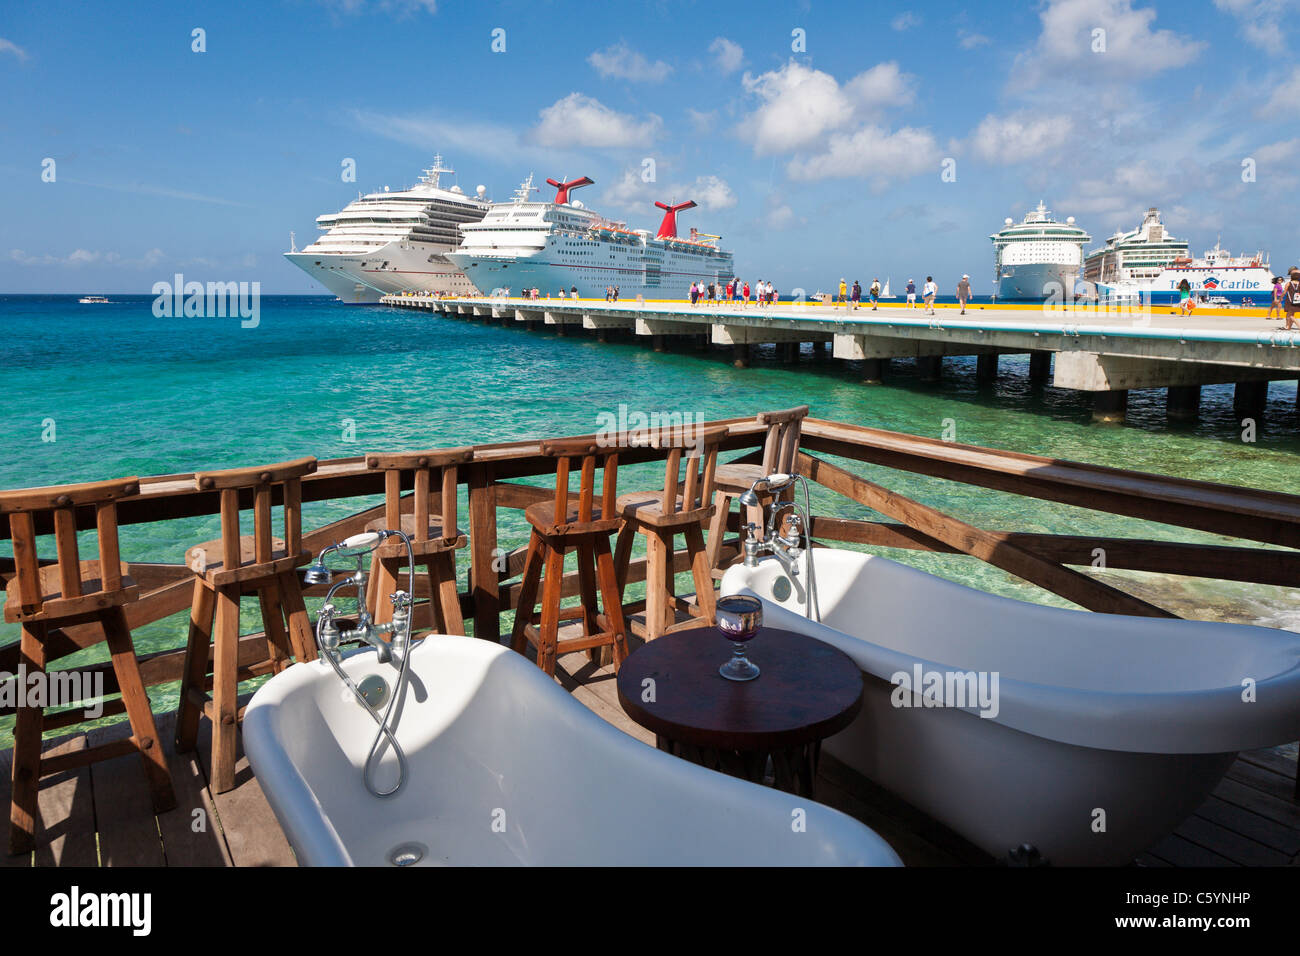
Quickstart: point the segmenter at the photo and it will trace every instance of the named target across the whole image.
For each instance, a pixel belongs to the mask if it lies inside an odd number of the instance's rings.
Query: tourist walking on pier
[[[692,282],[690,287],[689,296],[690,303],[692,307],[696,306],[698,298],[698,290],[696,282]]]
[[[956,290],[958,301],[960,305],[960,314],[965,314],[967,302],[970,298],[971,290],[968,274],[963,274],[960,281],[958,282]]]
[[[855,311],[858,307],[861,299],[861,287],[859,281],[855,279],[851,293],[852,307]]]
[[[937,285],[934,281],[932,276],[928,276],[923,287],[923,298],[928,314],[933,315],[935,314],[934,304],[937,293]]]
[[[906,288],[906,300],[908,308],[916,308],[916,289],[915,282],[909,278]]]
[[[839,301],[843,306],[847,301],[847,294],[848,288],[845,279],[842,277],[839,284]]]
[[[1289,280],[1283,289],[1283,305],[1286,321],[1284,330],[1300,329],[1300,325],[1296,321],[1296,313],[1300,311],[1300,269],[1293,268],[1289,274]]]
[[[881,292],[881,288],[878,277],[874,277],[870,289],[870,295],[872,303],[872,311],[877,310],[878,303]]]
[[[1194,303],[1191,296],[1190,284],[1188,280],[1184,278],[1179,285],[1179,308],[1180,314],[1189,315],[1194,308]]]
[[[1273,277],[1273,283],[1270,307],[1265,319],[1271,319],[1275,318],[1279,321],[1283,319],[1283,295],[1284,283],[1280,276]]]

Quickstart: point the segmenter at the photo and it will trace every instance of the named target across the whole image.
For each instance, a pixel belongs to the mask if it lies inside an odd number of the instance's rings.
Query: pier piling
[[[748,368],[750,363],[750,346],[745,343],[737,343],[733,345],[733,365],[737,368]]]
[[[1115,424],[1124,422],[1128,400],[1128,390],[1096,391],[1093,396],[1092,420],[1097,423]]]
[[[1030,382],[1042,382],[1047,380],[1050,374],[1052,357],[1050,351],[1034,351],[1030,353],[1029,378]]]
[[[1268,381],[1241,381],[1236,383],[1234,390],[1234,412],[1239,415],[1257,418],[1262,417],[1266,406]]]
[[[863,363],[863,384],[882,384],[885,370],[888,360],[886,359],[866,359]]]
[[[1186,386],[1170,386],[1167,390],[1167,417],[1172,420],[1179,421],[1189,421],[1194,420],[1198,417],[1201,398],[1201,387],[1196,384]]]
[[[926,383],[936,383],[940,381],[942,374],[942,356],[919,356],[916,361],[919,380]]]
[[[991,354],[982,354],[977,356],[976,373],[976,381],[980,384],[990,384],[996,379],[998,366],[998,356],[995,352]]]

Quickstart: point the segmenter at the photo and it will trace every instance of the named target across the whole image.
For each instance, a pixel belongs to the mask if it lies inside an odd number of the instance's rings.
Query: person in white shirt
[[[931,276],[927,276],[927,280],[923,288],[923,297],[926,308],[931,315],[935,314],[934,304],[937,293],[937,285]]]

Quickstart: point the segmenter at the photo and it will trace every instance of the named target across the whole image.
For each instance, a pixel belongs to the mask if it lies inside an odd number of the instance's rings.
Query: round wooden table
[[[715,628],[688,630],[661,637],[632,652],[619,669],[617,687],[620,705],[635,722],[656,734],[658,748],[707,767],[760,783],[766,782],[770,758],[774,787],[812,797],[821,741],[847,727],[861,710],[864,681],[860,669],[846,654],[824,642],[790,631],[765,627],[748,644],[746,654],[761,670],[760,677],[743,683],[724,679],[717,670],[732,654],[732,644]]]

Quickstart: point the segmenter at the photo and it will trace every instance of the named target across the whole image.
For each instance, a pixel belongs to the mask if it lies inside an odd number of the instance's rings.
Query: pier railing
[[[1122,590],[1083,570],[1104,554],[1104,567],[1270,585],[1300,587],[1300,496],[1129,471],[936,440],[845,423],[808,418],[803,427],[799,471],[818,486],[881,515],[881,521],[813,514],[810,528],[815,542],[960,554],[985,562],[1088,610],[1148,616],[1175,616],[1169,610]],[[458,480],[468,497],[469,558],[459,599],[476,636],[495,641],[509,631],[520,588],[526,541],[502,542],[497,517],[550,497],[551,491],[522,480],[554,474],[554,462],[540,454],[539,440],[476,445],[473,461],[459,469]],[[980,528],[853,472],[854,462],[1235,539],[1218,544]],[[196,490],[193,473],[141,478],[139,493],[117,503],[122,526],[218,514],[218,492]],[[125,610],[132,629],[175,615],[191,606],[193,571],[180,563],[134,562],[128,566],[143,595]],[[323,461],[302,482],[303,502],[340,501],[383,495],[383,476],[358,457]],[[758,462],[766,430],[751,417],[707,423],[729,426],[722,453],[732,460]],[[304,532],[303,546],[312,552],[358,531],[384,512],[378,505]],[[141,656],[142,677],[148,686],[180,680],[184,654],[184,629],[178,626],[175,648]],[[102,639],[92,623],[52,630],[47,641],[51,663]],[[666,452],[634,443],[635,436],[620,433],[620,465],[663,460]],[[260,633],[240,638],[240,666],[254,666],[265,659],[267,642]],[[426,579],[417,580],[415,626],[429,628],[434,623]],[[0,648],[0,672],[14,674],[20,657],[16,641]],[[739,518],[730,515],[723,561],[737,556]],[[117,691],[109,664],[88,664],[71,670],[102,673],[105,694]],[[79,709],[46,717],[47,731],[79,723]],[[645,580],[645,559],[639,558],[628,567],[629,583]],[[95,527],[95,513],[88,508],[75,514],[78,530]],[[14,559],[0,555],[0,584],[14,575]],[[577,595],[580,584],[576,570],[564,578],[563,594]],[[685,549],[673,553],[673,571],[685,572],[690,566]],[[104,714],[121,713],[120,701],[107,701]],[[323,596],[326,584],[305,589],[307,596]],[[53,528],[37,526],[37,535],[52,534]],[[9,538],[9,527],[0,527],[0,541]],[[177,542],[175,552],[181,555],[189,542]],[[252,508],[251,494],[240,508]]]

